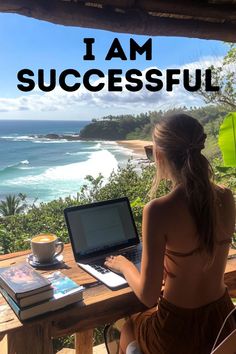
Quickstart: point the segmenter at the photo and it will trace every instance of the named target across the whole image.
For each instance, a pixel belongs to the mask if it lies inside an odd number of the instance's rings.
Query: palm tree
[[[25,204],[26,195],[21,193],[17,195],[19,196],[13,195],[7,195],[5,199],[0,201],[0,214],[5,217],[6,216],[8,216],[23,213],[27,206],[26,202]]]

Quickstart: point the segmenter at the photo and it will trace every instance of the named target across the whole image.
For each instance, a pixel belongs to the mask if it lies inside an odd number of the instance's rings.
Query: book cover
[[[36,293],[42,292],[50,288],[50,281],[41,275],[36,271],[32,267],[26,263],[20,263],[18,265],[0,268],[0,283],[1,287],[5,289],[9,294],[12,297],[16,300],[32,295]]]
[[[1,289],[2,294],[5,298],[13,310],[20,320],[25,320],[49,312],[62,308],[68,305],[82,300],[84,287],[77,284],[71,279],[60,272],[56,272],[48,277],[52,285],[54,293],[52,298],[47,301],[41,302],[32,306],[29,306],[25,308],[20,308],[18,305],[9,295],[4,289]]]

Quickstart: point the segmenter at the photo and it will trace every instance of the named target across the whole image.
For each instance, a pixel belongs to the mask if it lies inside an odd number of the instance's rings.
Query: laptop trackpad
[[[99,280],[109,287],[110,289],[115,290],[128,285],[127,282],[123,276],[107,269],[99,269],[103,267],[96,265],[98,266],[93,265],[78,263],[80,267]]]

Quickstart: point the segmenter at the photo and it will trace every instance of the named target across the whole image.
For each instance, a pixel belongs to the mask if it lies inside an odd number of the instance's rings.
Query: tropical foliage
[[[119,140],[126,139],[127,134],[134,131],[135,129],[142,128],[145,124],[149,123],[149,118],[147,114],[142,114],[135,116],[131,115],[111,116],[104,117],[100,120],[94,120],[89,124],[84,127],[80,132],[80,138],[82,139],[115,140]]]
[[[95,178],[88,176],[85,184],[80,192],[78,193],[76,198],[69,197],[52,201],[48,203],[41,203],[38,205],[28,206],[27,213],[13,215],[0,218],[0,254],[12,252],[29,248],[29,239],[34,235],[43,232],[49,232],[56,233],[61,240],[65,242],[69,242],[68,234],[63,215],[63,211],[66,207],[90,202],[127,196],[130,200],[135,220],[140,236],[141,236],[142,209],[149,199],[148,193],[151,187],[155,169],[152,164],[142,168],[139,172],[130,161],[125,169],[119,169],[117,173],[112,173],[106,184],[102,176]],[[216,170],[216,166],[223,166],[222,160],[217,159],[213,161],[213,166],[215,170],[216,182],[224,184],[236,192],[236,177],[232,174],[226,175],[225,171]],[[165,194],[168,190],[168,184],[162,183],[158,190],[158,196]]]
[[[229,113],[225,118],[223,122],[220,127],[219,138],[219,144],[223,157],[224,165],[228,167],[236,167],[236,112],[232,113]]]
[[[225,57],[223,58],[222,62],[217,65],[212,65],[210,68],[212,72],[213,80],[213,84],[220,86],[220,91],[216,92],[208,92],[203,89],[199,91],[200,94],[204,99],[206,103],[222,104],[229,110],[236,111],[236,45],[232,42],[229,46],[229,50]]]
[[[20,193],[18,196],[12,195],[7,195],[5,199],[5,200],[0,201],[0,214],[3,216],[7,216],[12,215],[19,214],[24,212],[27,206],[26,202],[26,195]]]
[[[213,138],[214,144],[217,145],[216,138],[219,130],[219,126],[225,116],[228,112],[224,106],[219,106],[210,105],[198,108],[194,107],[188,109],[185,106],[165,111],[160,110],[146,113],[142,113],[136,116],[132,115],[108,116],[104,117],[99,120],[94,119],[91,123],[87,125],[81,130],[80,135],[81,139],[111,140],[137,139],[150,140],[153,126],[163,117],[166,115],[181,112],[186,113],[196,118],[205,126],[206,130]]]

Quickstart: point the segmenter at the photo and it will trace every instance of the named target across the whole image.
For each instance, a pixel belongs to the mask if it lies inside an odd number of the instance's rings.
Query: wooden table
[[[77,353],[88,354],[92,354],[92,337],[94,328],[145,309],[144,305],[141,304],[129,287],[116,291],[112,291],[102,285],[98,285],[95,279],[80,269],[76,264],[74,260],[70,245],[65,245],[64,258],[65,263],[60,270],[79,284],[87,286],[87,288],[84,292],[84,301],[36,318],[22,323],[16,316],[7,303],[4,298],[0,297],[0,336],[7,335],[8,341],[8,354],[53,354],[52,339],[53,338],[77,333]],[[226,271],[225,281],[229,288],[230,295],[236,298],[236,257],[228,260]],[[0,257],[0,267],[16,264],[25,260],[29,251],[24,251],[6,255]],[[0,353],[3,354],[1,347],[0,341]],[[48,273],[48,271],[41,271],[41,273]],[[236,251],[231,251],[231,254],[236,253]]]
[[[70,245],[66,245],[63,254],[65,263],[60,270],[79,284],[83,285],[88,288],[84,292],[84,301],[54,312],[43,315],[34,319],[21,322],[11,309],[3,297],[0,294],[0,336],[6,334],[8,339],[8,354],[53,354],[51,338],[55,338],[76,333],[79,343],[77,343],[77,353],[86,354],[91,354],[93,344],[92,339],[93,333],[93,329],[100,325],[106,324],[144,309],[144,305],[141,304],[129,287],[116,291],[112,291],[103,285],[97,284],[97,280],[79,268],[75,262]],[[12,254],[8,254],[0,257],[0,267],[16,264],[25,260],[27,254],[31,251],[25,251]],[[0,353],[3,353],[0,341]],[[48,271],[41,271],[42,275]],[[50,272],[55,271],[54,267]]]

